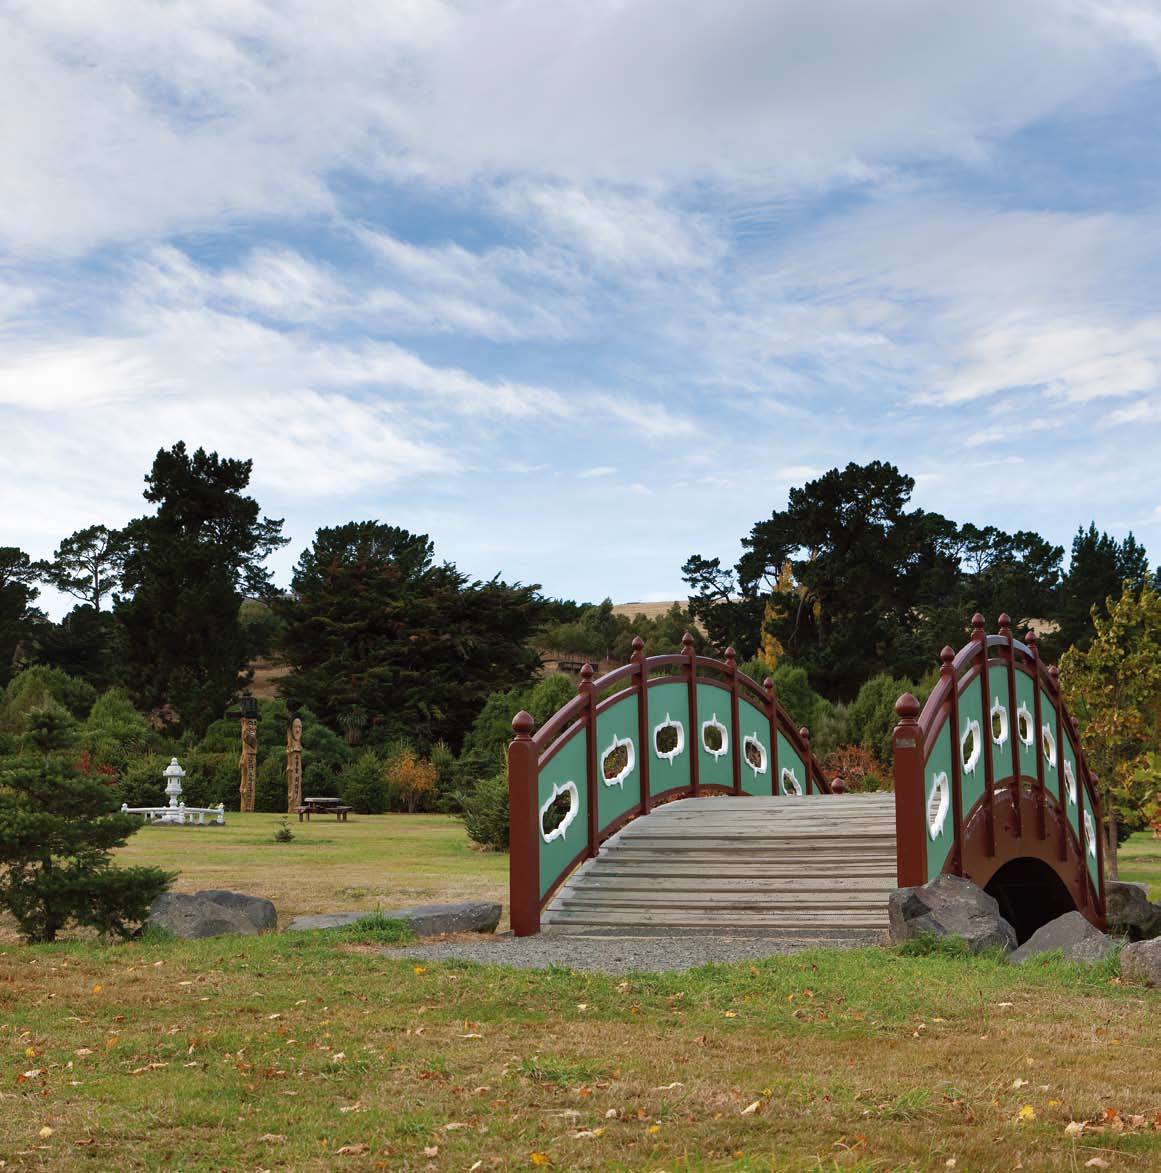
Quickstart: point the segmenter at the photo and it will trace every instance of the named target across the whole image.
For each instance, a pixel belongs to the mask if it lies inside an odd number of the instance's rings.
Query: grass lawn
[[[181,871],[173,891],[192,891],[202,888],[229,888],[272,899],[283,923],[300,914],[398,908],[421,902],[487,899],[502,901],[507,916],[507,854],[475,850],[460,820],[444,815],[350,815],[348,823],[317,817],[310,823],[290,819],[294,840],[284,844],[273,840],[281,815],[227,813],[225,826],[195,827],[144,826],[117,855],[122,864],[150,864]]]
[[[1123,1169],[1161,1168],[1161,992],[1120,984],[1115,963],[1088,972],[1053,960],[1016,968],[990,958],[907,956],[883,949],[817,952],[670,975],[599,976],[558,969],[536,972],[409,960],[367,938],[312,933],[190,942],[146,940],[109,947],[81,940],[37,947],[0,943],[0,1168],[210,1170],[373,1168],[429,1170],[554,1169],[1081,1169],[1095,1157]],[[457,821],[431,816],[385,816],[297,825],[292,844],[275,844],[276,815],[230,816],[224,829],[145,828],[121,857],[181,869],[180,889],[227,886],[270,896],[284,917],[319,910],[388,908],[422,900],[504,894],[507,857],[472,851]],[[1147,872],[1132,843],[1124,860]]]
[[[9,1168],[174,1169],[577,1169],[1079,1169],[1095,1156],[1127,1170],[1161,1166],[1161,993],[1118,984],[1111,968],[1088,973],[1056,961],[1018,969],[990,959],[903,956],[881,949],[804,954],[674,975],[615,977],[414,962],[363,944],[312,934],[198,942],[141,942],[111,947],[80,943],[0,950],[0,1158]],[[1071,1136],[1069,1124],[1092,1120],[1108,1125]]]
[[[1161,901],[1161,839],[1156,838],[1150,831],[1134,833],[1118,850],[1119,878],[1126,881],[1141,882],[1149,885],[1151,901]]]

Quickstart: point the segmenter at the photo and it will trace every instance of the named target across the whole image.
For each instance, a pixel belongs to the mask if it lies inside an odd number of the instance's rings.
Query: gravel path
[[[384,950],[388,956],[432,960],[465,960],[485,964],[537,969],[558,965],[578,970],[611,973],[678,971],[710,963],[725,963],[758,959],[814,948],[864,947],[878,943],[873,939],[861,938],[686,935],[682,936],[597,936],[545,933],[520,939],[507,934],[468,940],[462,939]]]

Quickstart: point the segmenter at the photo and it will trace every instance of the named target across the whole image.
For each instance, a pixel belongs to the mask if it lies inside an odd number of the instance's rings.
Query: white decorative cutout
[[[701,723],[701,735],[702,745],[706,752],[716,760],[729,752],[729,739],[728,730],[716,717],[716,712],[708,720]],[[706,742],[706,732],[711,727],[717,729],[720,733],[721,743],[719,749],[712,749]]]
[[[982,751],[981,731],[979,722],[974,720],[968,720],[961,738],[961,756],[964,774],[973,774],[979,763]],[[970,753],[967,757],[963,757],[964,749],[970,736],[972,744]]]
[[[675,758],[684,752],[685,746],[684,726],[682,722],[673,720],[667,711],[664,721],[653,728],[653,745],[655,756],[668,762],[671,766]],[[676,730],[676,741],[674,747],[668,751],[661,751],[657,746],[657,739],[660,732],[667,728],[672,728]]]
[[[1063,769],[1064,776],[1066,784],[1066,791],[1069,805],[1073,806],[1077,806],[1077,788],[1076,779],[1072,764],[1069,760],[1065,759]]]
[[[633,770],[635,765],[635,751],[633,741],[629,739],[620,739],[614,736],[613,740],[601,756],[601,777],[607,787],[619,786],[623,787],[625,780]],[[604,764],[611,754],[621,747],[626,747],[626,763],[614,777],[606,776]]]
[[[756,732],[743,738],[743,754],[746,765],[752,770],[755,777],[766,773],[768,768],[768,755],[766,747],[759,739]],[[760,756],[760,765],[755,765],[746,752],[746,747],[753,745]]]
[[[1025,747],[1030,749],[1034,742],[1034,722],[1032,713],[1028,709],[1026,703],[1022,702],[1017,712],[1017,735],[1020,741]]]
[[[783,768],[781,772],[781,781],[782,791],[784,795],[801,797],[803,794],[803,788],[796,775],[795,771],[791,768]]]
[[[928,800],[928,809],[929,833],[932,840],[937,839],[943,830],[950,804],[950,783],[946,772],[941,772],[933,777],[931,790]]]
[[[1097,855],[1097,845],[1093,820],[1089,811],[1085,810],[1083,816],[1083,823],[1085,846],[1088,855],[1095,859]]]
[[[1042,750],[1048,767],[1054,771],[1057,767],[1057,753],[1056,740],[1049,725],[1045,723],[1042,727]]]
[[[990,712],[992,739],[994,744],[1001,747],[1007,743],[1010,733],[1008,711],[996,697]],[[998,718],[999,728],[998,733],[996,727]]]
[[[540,828],[542,840],[547,844],[552,842],[558,838],[565,838],[567,830],[579,811],[579,793],[575,782],[569,781],[562,786],[554,785],[552,793],[540,809]],[[544,829],[544,820],[549,810],[560,795],[569,795],[570,806],[568,811],[560,823],[550,831],[546,833]]]

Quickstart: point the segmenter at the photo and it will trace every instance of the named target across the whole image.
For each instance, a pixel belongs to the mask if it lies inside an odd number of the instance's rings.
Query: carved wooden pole
[[[513,718],[512,727],[516,736],[509,746],[508,761],[510,845],[509,861],[510,879],[510,919],[514,936],[527,936],[537,934],[540,928],[539,896],[540,892],[538,782],[538,749],[531,737],[535,719],[525,711],[521,711]]]
[[[642,638],[638,635],[632,642],[632,662],[638,665],[638,750],[637,759],[639,782],[640,807],[642,814],[647,814],[651,806],[650,783],[650,774],[652,746],[648,716],[648,668],[644,650],[645,646]]]
[[[295,813],[302,804],[302,722],[298,714],[299,702],[291,701],[288,705],[287,740],[286,746],[287,756],[287,795],[288,813]]]
[[[700,774],[699,749],[701,738],[698,720],[697,687],[696,681],[697,667],[693,635],[687,631],[682,638],[682,653],[686,659],[686,668],[690,733],[690,789],[693,797],[698,797],[700,792]]]
[[[730,724],[732,775],[732,788],[735,795],[742,795],[742,750],[740,725],[739,692],[737,673],[736,653],[734,647],[727,647],[725,654],[725,660],[730,689]]]
[[[240,810],[245,813],[252,813],[255,809],[257,770],[257,750],[258,706],[257,699],[253,697],[242,697],[239,702],[242,750],[239,761],[240,775]]]
[[[777,702],[773,679],[769,676],[763,681],[763,686],[769,708],[769,729],[771,776],[771,793],[776,796],[779,792],[780,776],[778,735],[779,729]]]
[[[972,639],[978,644],[980,663],[979,675],[982,723],[982,748],[985,782],[984,790],[985,844],[986,855],[990,858],[995,856],[993,736],[991,710],[990,675],[986,627],[986,622],[982,614],[978,612],[972,618]]]

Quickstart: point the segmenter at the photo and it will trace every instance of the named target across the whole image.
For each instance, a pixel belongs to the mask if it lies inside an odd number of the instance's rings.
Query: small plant
[[[295,838],[294,834],[289,825],[289,820],[287,816],[283,816],[278,827],[274,832],[273,838],[276,842],[283,843],[291,842]]]
[[[407,944],[416,941],[416,936],[407,921],[390,917],[381,911],[377,910],[361,917],[343,931],[344,938],[349,941],[370,942],[389,944]]]

